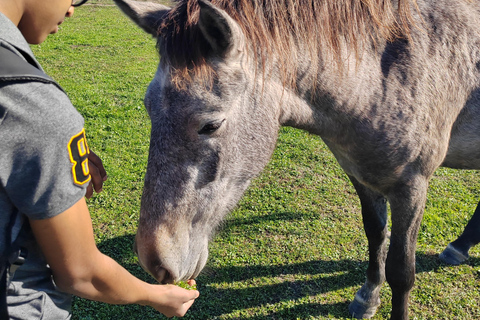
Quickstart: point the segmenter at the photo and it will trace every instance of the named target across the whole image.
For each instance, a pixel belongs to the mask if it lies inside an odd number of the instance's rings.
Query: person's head
[[[54,33],[58,31],[58,26],[63,22],[65,17],[69,17],[73,15],[74,7],[83,4],[87,0],[0,0],[0,11],[6,15],[15,24],[16,24],[29,44],[38,44],[44,41],[50,33]]]

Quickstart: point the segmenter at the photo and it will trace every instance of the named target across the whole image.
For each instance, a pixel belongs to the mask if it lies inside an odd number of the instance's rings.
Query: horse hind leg
[[[387,231],[387,209],[386,200],[382,195],[371,190],[362,185],[355,178],[350,177],[360,199],[361,203],[364,227],[368,241],[369,251],[369,262],[367,270],[367,278],[365,283],[356,294],[354,299],[349,306],[349,312],[354,317],[360,319],[373,317],[380,303],[380,289],[385,280],[385,265],[386,253]]]
[[[447,247],[439,256],[440,260],[447,264],[454,265],[458,265],[464,262],[468,259],[469,255],[468,253],[471,247],[472,247],[480,242],[480,203],[479,203],[472,217],[465,228],[462,234],[454,241],[450,243]]]

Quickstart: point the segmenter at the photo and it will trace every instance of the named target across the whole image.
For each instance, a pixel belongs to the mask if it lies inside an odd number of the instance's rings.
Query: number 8
[[[82,185],[90,181],[90,175],[88,163],[88,157],[89,151],[84,128],[80,133],[76,135],[71,138],[68,144],[68,148],[70,159],[73,165],[72,169],[72,173],[74,181],[77,185]]]

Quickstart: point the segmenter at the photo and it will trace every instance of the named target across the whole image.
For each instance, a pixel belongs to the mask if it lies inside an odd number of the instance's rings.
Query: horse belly
[[[465,107],[460,114],[453,126],[447,154],[441,166],[458,169],[480,169],[480,104],[480,100],[475,99],[475,102],[471,101]]]
[[[442,164],[443,167],[447,167],[457,169],[480,169],[480,135],[473,132],[471,134],[465,135],[461,137],[452,137],[447,154]],[[477,130],[479,133],[480,127]]]

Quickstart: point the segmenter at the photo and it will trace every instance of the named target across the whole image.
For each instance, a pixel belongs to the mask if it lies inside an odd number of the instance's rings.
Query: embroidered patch
[[[72,168],[72,173],[74,182],[78,185],[83,185],[91,180],[88,163],[88,157],[89,151],[84,128],[82,131],[76,135],[71,138],[68,144],[68,148],[70,159],[73,165]]]

